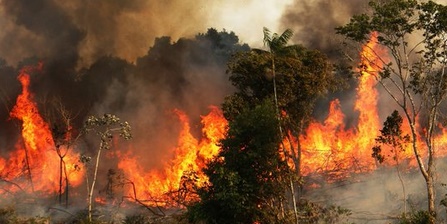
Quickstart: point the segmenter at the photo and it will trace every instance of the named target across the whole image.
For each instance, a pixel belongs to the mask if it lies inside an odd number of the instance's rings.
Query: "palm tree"
[[[268,47],[270,55],[271,55],[273,80],[273,86],[274,96],[276,111],[278,118],[279,122],[281,120],[278,103],[277,92],[276,82],[275,63],[275,57],[284,53],[287,47],[287,44],[290,39],[293,35],[293,31],[291,29],[287,29],[280,35],[276,33],[272,34],[270,30],[264,26],[263,30],[264,36],[263,40],[264,44]],[[280,123],[279,128],[281,137],[283,137],[281,124]]]
[[[268,52],[270,53],[272,65],[272,74],[274,98],[277,117],[279,125],[279,130],[281,139],[284,139],[282,130],[281,117],[278,104],[276,80],[275,61],[275,57],[280,56],[287,56],[288,48],[287,44],[293,35],[293,31],[291,29],[287,29],[280,35],[276,33],[272,33],[268,28],[264,27],[263,29],[264,37],[263,39],[264,45],[268,47]],[[296,223],[299,223],[299,221],[296,204],[296,199],[294,187],[293,178],[290,178],[290,188],[292,197],[294,212]],[[285,146],[283,144],[283,150],[285,150]]]

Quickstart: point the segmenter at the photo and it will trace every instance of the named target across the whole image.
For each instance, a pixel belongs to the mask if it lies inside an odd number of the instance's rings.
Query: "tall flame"
[[[322,124],[315,121],[310,124],[304,135],[300,137],[303,150],[303,162],[302,173],[305,175],[312,173],[325,173],[336,178],[342,175],[349,175],[349,173],[364,172],[375,169],[375,164],[371,154],[371,149],[374,145],[376,136],[379,134],[380,125],[377,107],[378,93],[375,87],[377,83],[376,76],[382,65],[381,61],[377,59],[376,53],[381,51],[376,44],[377,42],[377,36],[373,34],[370,41],[363,47],[361,55],[361,67],[355,104],[354,108],[358,113],[358,122],[355,128],[347,129],[344,124],[344,120],[345,116],[341,110],[340,103],[338,98],[331,102],[328,116]]]
[[[30,78],[29,73],[38,70],[42,70],[42,63],[35,67],[27,66],[21,69],[18,78],[22,86],[22,92],[18,97],[15,105],[10,113],[10,117],[20,120],[22,123],[21,134],[23,138],[16,143],[16,149],[10,153],[8,161],[0,157],[0,177],[5,180],[15,184],[8,191],[16,191],[18,187],[27,192],[32,192],[37,191],[47,193],[57,192],[60,184],[68,184],[66,183],[60,183],[60,175],[62,175],[59,171],[60,157],[57,155],[54,140],[48,124],[43,119],[40,115],[38,109],[37,104],[33,101],[33,97],[29,90],[30,82]],[[78,170],[75,166],[78,156],[69,150],[63,159],[67,165],[67,176],[70,185],[75,186],[79,185],[82,180],[82,172]]]

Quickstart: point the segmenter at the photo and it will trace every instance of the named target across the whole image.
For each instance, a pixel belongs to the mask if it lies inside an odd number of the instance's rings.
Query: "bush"
[[[0,208],[0,223],[3,224],[45,224],[49,223],[49,219],[44,217],[43,217],[22,218],[17,215],[16,210],[12,207],[3,207],[5,208]]]
[[[0,223],[9,224],[17,223],[18,221],[18,219],[14,208],[10,207],[6,207],[4,208],[0,208]]]
[[[344,223],[349,223],[349,216],[352,214],[350,210],[343,208],[339,206],[335,206],[333,205],[325,207],[307,200],[302,199],[300,202],[298,207],[301,209],[299,210],[300,216],[300,223],[323,223],[327,224]]]
[[[429,215],[428,211],[422,210],[418,210],[420,211],[414,211],[410,213],[404,214],[401,217],[398,222],[398,224],[422,224],[429,223]]]
[[[149,219],[145,216],[141,214],[136,214],[134,215],[126,216],[123,222],[123,224],[147,224],[149,223]]]

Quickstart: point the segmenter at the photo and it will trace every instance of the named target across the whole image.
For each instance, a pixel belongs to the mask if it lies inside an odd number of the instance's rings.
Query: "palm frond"
[[[289,40],[290,40],[293,35],[293,31],[290,29],[286,29],[278,38],[277,36],[277,41],[280,46],[285,46]]]
[[[280,35],[277,33],[272,33],[268,28],[264,27],[263,29],[264,37],[263,39],[264,45],[268,47],[270,52],[273,53],[281,51],[287,44],[293,35],[293,31],[291,29],[287,29]]]
[[[263,30],[264,36],[263,41],[265,46],[266,44],[270,49],[270,44],[272,41],[272,37],[271,32],[268,28],[264,27]]]

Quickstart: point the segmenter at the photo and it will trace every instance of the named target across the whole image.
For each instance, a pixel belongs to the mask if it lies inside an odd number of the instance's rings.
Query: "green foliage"
[[[286,180],[289,173],[287,164],[281,159],[278,151],[280,140],[274,106],[270,103],[264,103],[250,110],[246,110],[229,123],[229,129],[227,135],[221,142],[221,150],[218,156],[210,162],[204,171],[209,179],[209,185],[199,189],[198,193],[201,199],[199,203],[193,205],[188,208],[188,216],[191,222],[202,221],[206,223],[253,223],[257,221],[264,223],[274,223],[278,222],[273,204],[279,201],[284,196]]]
[[[390,146],[392,151],[395,151],[393,155],[397,156],[397,153],[405,149],[405,145],[410,142],[410,135],[404,135],[402,129],[402,125],[403,119],[400,115],[397,110],[394,110],[392,114],[388,116],[385,122],[383,127],[380,131],[381,135],[376,138],[376,142],[378,145],[373,146],[373,152],[372,157],[376,159],[380,163],[384,162],[385,158],[382,152],[382,145],[386,145]],[[393,157],[395,161],[398,158]]]
[[[395,0],[391,1],[370,1],[369,5],[372,10],[372,13],[366,13],[353,16],[348,24],[344,26],[336,28],[337,33],[345,36],[357,42],[364,42],[368,40],[371,32],[376,31],[382,34],[392,36],[396,38],[386,38],[383,36],[379,36],[379,41],[385,45],[397,46],[401,44],[398,39],[398,38],[410,33],[415,29],[417,25],[414,18],[417,5],[417,1],[413,0]]]
[[[304,199],[300,201],[299,206],[300,223],[305,224],[310,224],[321,223],[328,224],[349,223],[349,216],[353,213],[349,210],[338,206],[333,205],[327,206],[322,206]]]
[[[318,51],[310,50],[298,45],[288,46],[286,55],[274,55],[275,59],[275,74],[277,90],[277,97],[279,110],[286,112],[286,116],[282,120],[290,127],[297,127],[296,124],[304,120],[312,113],[316,100],[328,92],[336,89],[342,83],[342,79],[337,78],[333,72],[333,66],[328,61],[326,56]],[[230,73],[230,80],[237,89],[236,93],[226,98],[223,107],[225,117],[230,120],[242,112],[245,108],[252,108],[267,99],[274,100],[271,64],[271,56],[268,52],[257,50],[253,50],[248,52],[241,52],[234,55],[230,60],[228,64],[228,73]]]
[[[271,53],[276,54],[281,53],[284,49],[289,41],[293,35],[293,31],[290,29],[286,29],[280,36],[277,32],[272,34],[270,30],[268,28],[264,27],[263,29],[264,37],[263,41],[266,46],[268,46],[269,49]]]
[[[348,24],[336,28],[337,33],[342,35],[353,41],[363,43],[368,41],[372,32],[377,32],[379,43],[388,48],[398,67],[397,71],[391,62],[382,68],[384,70],[379,72],[382,79],[388,79],[395,75],[401,76],[403,84],[415,93],[427,96],[431,95],[433,100],[438,101],[446,95],[447,84],[447,80],[443,74],[443,70],[438,70],[440,66],[442,69],[446,63],[445,59],[447,55],[445,39],[447,35],[447,6],[442,5],[431,1],[420,3],[414,0],[394,0],[390,1],[371,1],[369,4],[373,12],[353,16]],[[422,33],[416,46],[409,46],[409,42],[410,36],[416,36],[420,33]],[[418,58],[413,62],[409,61],[408,58]]]
[[[101,142],[101,149],[109,149],[111,145],[109,145],[112,140],[114,132],[118,132],[120,136],[127,140],[132,138],[131,132],[131,128],[128,122],[121,122],[119,118],[115,115],[109,114],[104,114],[102,117],[90,116],[86,120],[84,125],[84,129],[85,133],[89,133],[89,132],[93,131],[100,136]]]
[[[93,202],[92,202],[95,185],[97,178],[99,163],[102,149],[110,149],[110,144],[113,138],[113,133],[118,132],[120,136],[127,140],[132,137],[131,132],[131,128],[128,122],[121,122],[117,116],[109,114],[105,114],[101,117],[90,116],[85,122],[83,132],[88,133],[92,131],[96,134],[100,136],[100,142],[96,157],[96,161],[93,174],[93,179],[90,186],[88,186],[88,218],[89,222],[93,222],[92,215],[92,206]],[[87,156],[82,155],[80,159],[82,163],[88,163],[92,158]],[[88,181],[88,175],[87,178]]]
[[[216,54],[226,61],[227,61],[230,56],[236,52],[243,51],[247,51],[249,48],[247,44],[242,44],[244,45],[239,44],[239,39],[237,35],[233,32],[228,32],[225,30],[219,32],[214,28],[209,28],[206,33],[197,35],[196,38],[199,41],[204,42],[208,42],[211,44],[210,48],[213,49]]]
[[[427,211],[423,210],[418,210],[420,211],[416,211],[406,214],[402,215],[402,216],[397,223],[400,224],[424,224],[429,223],[429,214]]]

